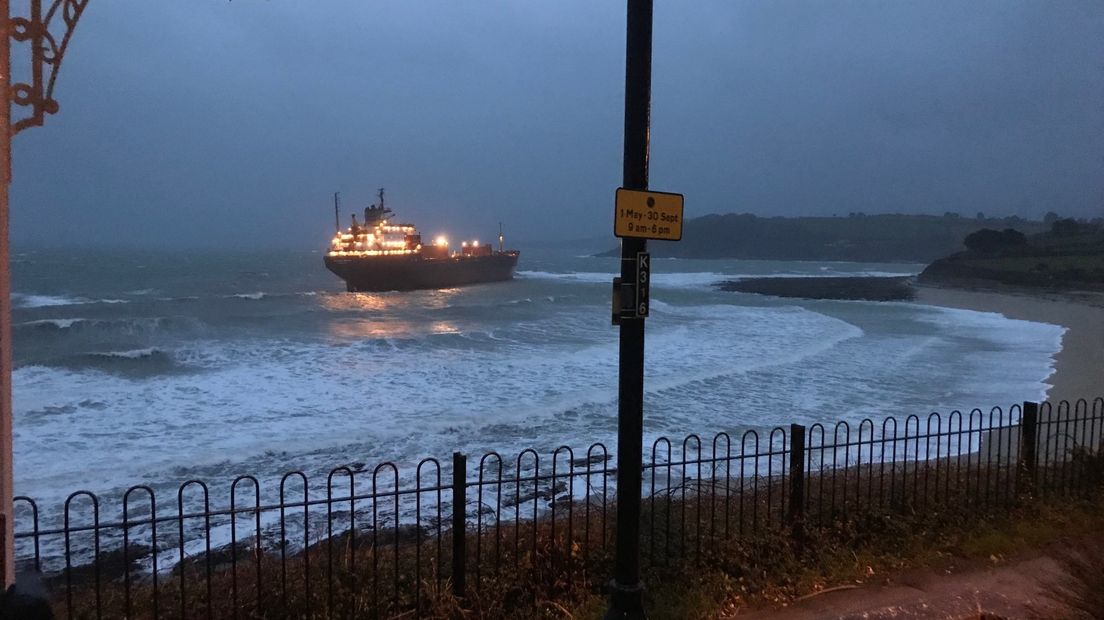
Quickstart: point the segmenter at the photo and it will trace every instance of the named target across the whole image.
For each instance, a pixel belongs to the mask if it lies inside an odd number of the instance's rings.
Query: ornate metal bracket
[[[31,42],[32,76],[31,83],[12,83],[10,97],[13,103],[31,108],[31,115],[13,123],[10,129],[11,136],[28,127],[44,125],[45,115],[57,113],[59,106],[52,96],[58,72],[66,49],[78,20],[90,0],[45,0],[51,5],[44,15],[42,9],[43,0],[30,0],[31,15],[27,18],[14,16],[10,20],[10,34],[16,42]],[[60,23],[53,19],[60,14]],[[50,31],[57,24],[56,34]],[[48,71],[48,79],[43,76]]]

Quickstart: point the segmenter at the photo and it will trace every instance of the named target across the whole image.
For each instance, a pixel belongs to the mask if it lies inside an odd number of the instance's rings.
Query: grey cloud
[[[330,194],[342,190],[348,210],[372,199],[376,186],[388,186],[395,209],[428,232],[489,235],[501,220],[516,238],[573,238],[609,234],[613,190],[620,182],[624,4],[575,0],[554,3],[325,0],[308,2],[111,0],[91,3],[76,34],[59,81],[60,114],[16,139],[12,233],[17,243],[64,242],[321,247],[331,228]],[[689,215],[733,211],[785,215],[888,211],[990,213],[1037,217],[1048,210],[1085,217],[1104,215],[1104,6],[1097,2],[742,2],[656,2],[652,186],[687,193]]]

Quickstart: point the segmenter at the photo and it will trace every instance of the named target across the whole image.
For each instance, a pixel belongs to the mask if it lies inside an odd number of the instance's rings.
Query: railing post
[[[1037,467],[1038,410],[1039,403],[1024,401],[1022,407],[1017,484],[1017,490],[1020,494],[1032,492],[1035,486]]]
[[[798,424],[791,424],[790,431],[790,469],[789,480],[790,488],[789,509],[787,515],[787,524],[792,526],[798,523],[804,514],[805,494],[805,467],[806,427]]]
[[[452,515],[452,580],[453,594],[459,598],[465,596],[466,578],[466,491],[467,484],[466,473],[466,455],[460,452],[454,452],[453,458]]]

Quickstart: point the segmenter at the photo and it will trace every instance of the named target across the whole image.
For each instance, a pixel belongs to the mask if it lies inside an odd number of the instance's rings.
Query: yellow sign
[[[620,188],[616,190],[614,228],[614,236],[676,241],[681,240],[683,224],[684,198],[682,194],[632,190]]]

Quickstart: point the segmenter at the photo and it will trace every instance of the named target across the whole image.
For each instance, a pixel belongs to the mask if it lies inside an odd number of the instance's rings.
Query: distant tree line
[[[1010,228],[999,231],[985,228],[971,233],[963,241],[968,251],[982,253],[995,253],[1026,246],[1028,242],[1025,234]]]
[[[1104,252],[1104,219],[1080,220],[1072,218],[1059,218],[1052,211],[1044,219],[1049,222],[1049,230],[1038,234],[1030,239],[1023,233],[1011,228],[999,230],[984,228],[967,235],[963,242],[967,251],[975,254],[1008,255],[1037,253],[1039,251],[1052,249],[1056,246],[1076,247],[1081,251],[1085,245],[1090,252],[1097,244],[1099,252]],[[1077,243],[1079,237],[1084,237],[1081,243]]]
[[[1014,227],[1029,235],[1048,230],[1044,223],[1027,221],[1020,218],[963,218],[951,213],[940,216],[926,215],[870,214],[855,212],[845,217],[829,217],[765,218],[750,214],[714,214],[687,220],[684,225],[683,240],[679,242],[654,242],[649,246],[655,256],[694,258],[727,258],[793,260],[827,260],[881,262],[907,261],[926,262],[963,250],[965,237],[984,228],[1001,230]]]
[[[1044,218],[1049,225],[1043,231],[1028,235],[1013,228],[996,229],[984,228],[970,233],[964,240],[966,251],[958,252],[932,262],[920,276],[921,281],[950,283],[959,282],[996,282],[1019,286],[1045,286],[1057,289],[1104,290],[1104,219],[1082,220],[1060,217],[1051,211]]]

